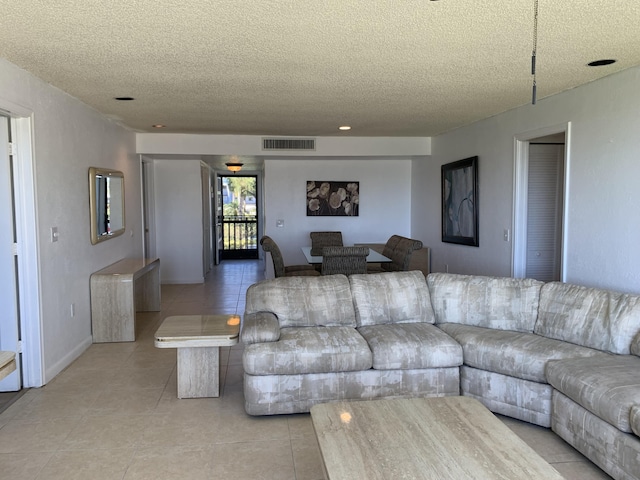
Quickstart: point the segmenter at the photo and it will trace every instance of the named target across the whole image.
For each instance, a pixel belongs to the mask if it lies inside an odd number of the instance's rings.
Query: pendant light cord
[[[532,99],[532,104],[535,105],[537,97],[536,74],[536,66],[537,44],[538,17],[538,0],[534,0],[534,17],[533,40],[533,48],[531,60],[531,73],[533,76]]]

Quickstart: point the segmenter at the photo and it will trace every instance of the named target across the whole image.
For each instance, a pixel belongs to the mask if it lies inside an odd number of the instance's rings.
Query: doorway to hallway
[[[566,175],[568,160],[569,124],[561,127],[554,127],[516,137],[514,213],[513,250],[513,276],[532,278],[547,282],[564,280],[565,238],[567,203]]]

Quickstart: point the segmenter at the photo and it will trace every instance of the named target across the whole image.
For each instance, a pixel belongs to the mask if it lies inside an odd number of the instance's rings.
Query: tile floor
[[[0,392],[0,414],[11,405],[28,390],[22,390],[17,392]]]
[[[243,313],[245,292],[248,286],[262,278],[263,265],[257,261],[226,261],[215,268],[204,285],[168,285],[162,287],[162,311],[157,313],[139,313],[137,319],[137,341],[133,343],[94,344],[63,372],[43,388],[29,390],[0,415],[0,477],[4,479],[90,480],[175,479],[281,479],[318,480],[322,478],[320,457],[309,414],[253,418],[243,412],[241,345],[221,349],[221,397],[216,399],[176,399],[176,354],[174,349],[158,349],[153,346],[153,335],[164,317],[179,314],[217,313]],[[502,417],[503,421],[568,479],[583,480],[609,478],[549,430]]]

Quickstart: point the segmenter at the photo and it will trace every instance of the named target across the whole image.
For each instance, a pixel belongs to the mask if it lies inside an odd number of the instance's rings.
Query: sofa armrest
[[[276,315],[269,312],[256,312],[258,313],[247,314],[244,316],[241,337],[241,341],[245,344],[272,342],[279,340],[280,334],[280,326]]]

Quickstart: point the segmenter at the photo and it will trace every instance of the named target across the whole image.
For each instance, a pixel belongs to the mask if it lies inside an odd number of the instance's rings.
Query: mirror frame
[[[94,167],[90,167],[89,172],[90,213],[90,219],[91,243],[93,245],[120,235],[125,232],[125,205],[124,182],[124,174],[120,171]],[[121,202],[122,206],[122,227],[103,234],[98,234],[98,208],[96,196],[96,178],[99,176],[122,178]]]

